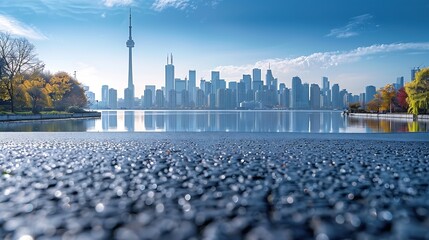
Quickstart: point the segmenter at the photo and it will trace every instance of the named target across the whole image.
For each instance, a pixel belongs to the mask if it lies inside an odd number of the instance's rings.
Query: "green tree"
[[[418,115],[422,111],[427,111],[429,106],[429,68],[425,68],[420,71],[416,74],[415,80],[410,82],[405,85],[405,90],[408,96],[407,101],[409,105],[408,112],[413,113],[411,114]]]

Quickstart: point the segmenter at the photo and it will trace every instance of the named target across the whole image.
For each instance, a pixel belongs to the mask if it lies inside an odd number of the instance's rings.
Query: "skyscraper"
[[[175,85],[174,87],[175,80],[174,73],[173,56],[172,54],[170,55],[171,59],[167,56],[167,65],[165,65],[165,98],[169,104],[171,101],[170,96],[171,96],[170,92],[175,90]]]
[[[374,99],[374,95],[376,94],[376,90],[375,86],[366,86],[365,91],[365,104],[367,104],[372,100]]]
[[[117,90],[112,88],[110,88],[108,94],[109,92],[108,97],[108,107],[111,109],[116,109],[117,107]]]
[[[331,107],[331,94],[330,85],[329,81],[327,77],[322,77],[322,88],[321,90],[322,100],[323,98],[322,103],[321,102],[323,108],[327,108]]]
[[[402,75],[401,77],[397,77],[396,84],[393,85],[395,85],[395,89],[398,90],[402,88],[403,86],[404,88],[404,78]]]
[[[253,79],[252,88],[254,91],[261,90],[262,90],[263,82],[262,83],[261,73],[261,69],[255,68],[254,68],[252,72],[253,76]]]
[[[102,95],[101,102],[100,106],[104,108],[108,106],[109,102],[109,86],[107,85],[102,85]]]
[[[195,104],[196,100],[196,71],[194,70],[189,70],[189,78],[188,83],[189,99],[190,101]]]
[[[340,109],[340,104],[341,106],[340,101],[339,86],[338,84],[334,84],[332,87],[332,108],[335,109]]]
[[[128,87],[124,90],[124,94],[125,106],[126,108],[130,109],[134,107],[134,86],[133,82],[132,63],[132,48],[134,48],[135,44],[132,38],[132,34],[131,15],[131,11],[130,9],[129,22],[129,38],[127,42],[126,41],[126,45],[129,50],[129,57],[128,78]]]
[[[300,107],[299,104],[299,98],[301,94],[302,90],[301,89],[302,87],[302,83],[300,78],[296,76],[292,78],[292,87],[290,97],[290,106],[292,109],[296,109]]]
[[[310,91],[310,105],[311,109],[319,109],[320,107],[320,100],[321,96],[320,92],[320,88],[318,84],[311,84]]]
[[[272,73],[271,69],[268,69],[266,75],[266,84],[268,89],[274,89],[275,87],[274,85],[273,87],[275,80]]]
[[[244,74],[242,80],[245,84],[245,87],[246,91],[253,89],[252,88],[252,78],[250,74]]]
[[[420,70],[420,68],[418,67],[416,67],[412,69],[411,72],[411,80],[412,82],[415,78],[416,72],[417,74]]]

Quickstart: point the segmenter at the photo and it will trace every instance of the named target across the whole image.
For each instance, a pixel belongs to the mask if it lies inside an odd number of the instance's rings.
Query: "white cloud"
[[[35,27],[29,26],[19,21],[12,17],[0,14],[0,31],[3,32],[7,32],[13,35],[30,39],[37,40],[46,40],[47,38],[44,34],[37,30]]]
[[[120,6],[124,6],[131,5],[133,2],[133,0],[103,0],[103,4],[108,7]]]
[[[190,1],[188,0],[155,0],[155,1],[152,6],[153,9],[157,11],[161,11],[167,8],[171,8],[170,7],[183,10],[183,9],[187,8],[190,4]]]
[[[348,38],[356,36],[360,34],[360,33],[363,29],[373,17],[372,15],[368,14],[365,14],[351,18],[347,25],[343,27],[337,28],[332,29],[329,34],[325,35],[329,37],[344,38]]]
[[[259,61],[253,64],[251,64],[236,66],[231,65],[227,66],[217,66],[214,70],[223,72],[221,73],[229,78],[240,79],[243,74],[251,72],[253,68],[266,68],[270,64],[272,70],[279,74],[296,74],[311,70],[319,69],[324,69],[344,64],[358,61],[367,57],[401,51],[429,51],[429,42],[424,42],[422,43],[401,43],[387,44],[373,45],[366,47],[361,47],[348,51],[323,52],[319,52],[304,56],[301,56],[293,58],[286,58],[268,59]]]
[[[181,10],[189,9],[194,10],[199,8],[200,7],[210,7],[215,8],[222,0],[155,0],[152,5],[152,9],[159,12],[164,10],[168,8],[173,8]]]

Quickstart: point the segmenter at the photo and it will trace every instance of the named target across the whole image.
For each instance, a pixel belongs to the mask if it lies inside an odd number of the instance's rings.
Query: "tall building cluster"
[[[124,99],[118,99],[117,90],[103,84],[101,91],[101,101],[96,101],[93,93],[86,89],[87,94],[92,108],[129,109],[274,109],[344,109],[351,103],[359,103],[362,107],[372,100],[377,91],[375,86],[365,86],[365,92],[355,95],[335,84],[331,85],[328,77],[321,77],[321,85],[314,83],[310,84],[302,81],[299,76],[292,77],[290,89],[283,83],[278,83],[269,65],[263,80],[262,69],[254,68],[251,73],[243,74],[239,81],[226,82],[219,71],[212,71],[210,80],[201,79],[197,87],[197,70],[189,70],[188,76],[183,79],[176,78],[173,54],[168,54],[165,69],[165,85],[160,89],[156,89],[156,85],[147,85],[141,98],[135,97],[135,90],[133,81],[132,52],[135,44],[132,38],[132,20],[130,11],[129,20],[129,35],[126,44],[129,53],[128,66],[128,85],[124,92]],[[398,77],[393,85],[397,91],[404,86],[404,77]],[[411,81],[421,68],[417,67],[411,70]]]

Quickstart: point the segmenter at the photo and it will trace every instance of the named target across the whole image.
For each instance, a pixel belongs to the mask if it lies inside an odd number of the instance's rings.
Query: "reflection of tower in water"
[[[125,119],[124,123],[125,125],[125,129],[129,132],[134,132],[135,119],[135,115],[134,111],[125,111],[124,116],[125,114]]]

